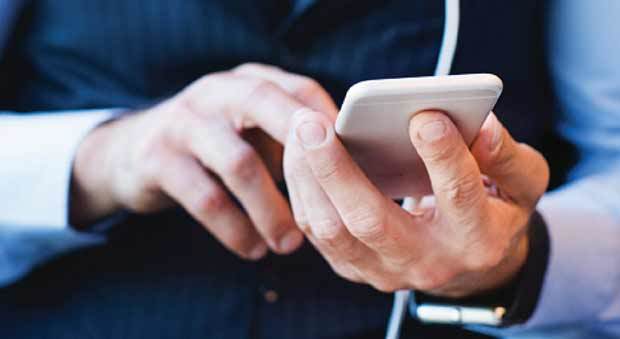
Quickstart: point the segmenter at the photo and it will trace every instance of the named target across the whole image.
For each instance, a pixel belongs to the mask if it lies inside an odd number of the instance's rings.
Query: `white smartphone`
[[[348,91],[335,124],[336,133],[343,142],[354,159],[367,175],[384,193],[392,198],[398,198],[431,194],[432,190],[426,169],[411,143],[408,132],[410,119],[417,113],[427,110],[438,110],[447,114],[456,125],[467,144],[471,145],[485,119],[498,100],[503,88],[501,78],[491,74],[468,74],[460,75],[374,80],[360,82],[351,87]]]

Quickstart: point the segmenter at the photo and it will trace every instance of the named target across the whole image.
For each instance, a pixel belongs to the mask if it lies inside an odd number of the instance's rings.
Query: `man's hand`
[[[281,169],[281,144],[285,141],[292,113],[306,106],[335,116],[337,109],[328,94],[313,80],[272,67],[247,63],[231,71],[208,75],[198,80],[174,97],[148,110],[110,122],[94,130],[79,147],[74,164],[71,214],[73,223],[84,224],[123,208],[140,214],[154,212],[178,203],[227,247],[244,258],[258,259],[267,253],[267,246],[278,253],[288,253],[296,249],[303,241],[303,236],[295,225],[287,202],[278,190],[269,169]],[[236,206],[230,194],[240,202],[245,211]]]
[[[296,222],[339,275],[353,281],[367,283],[382,291],[413,289],[441,296],[458,297],[474,294],[501,286],[512,279],[523,264],[527,255],[527,224],[538,200],[546,190],[549,172],[545,159],[529,146],[515,142],[491,113],[470,150],[449,118],[439,112],[423,112],[413,118],[409,127],[411,141],[423,160],[429,173],[434,193],[434,204],[412,211],[406,211],[381,193],[368,179],[352,159],[334,133],[332,119],[307,109],[296,115],[285,149],[284,168]],[[493,183],[494,190],[485,186],[485,181]]]

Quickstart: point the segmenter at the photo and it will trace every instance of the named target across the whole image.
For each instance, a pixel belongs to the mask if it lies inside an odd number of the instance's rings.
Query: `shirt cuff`
[[[530,219],[528,234],[529,245],[528,256],[521,270],[513,283],[502,291],[509,297],[504,304],[509,306],[502,322],[502,326],[507,326],[524,323],[528,321],[536,308],[540,295],[548,264],[550,248],[550,241],[547,226],[541,215],[536,211]]]
[[[0,199],[0,224],[26,227],[40,227],[60,229],[68,226],[68,214],[72,165],[77,148],[84,137],[95,127],[119,114],[120,110],[91,110],[66,113],[21,115],[13,114],[0,115],[0,135],[3,141],[0,147]]]
[[[617,261],[620,256],[620,225],[605,205],[605,193],[610,191],[609,183],[600,183],[603,187],[597,187],[599,183],[592,180],[588,185],[582,184],[579,194],[565,194],[561,191],[547,196],[540,204],[540,210],[548,224],[551,242],[551,252],[549,264],[539,303],[527,326],[532,327],[551,324],[558,325],[580,324],[585,326],[599,324],[613,320],[620,321],[620,266]]]
[[[5,286],[17,280],[38,264],[62,252],[81,247],[94,245],[102,242],[106,239],[99,234],[78,232],[68,226],[69,195],[72,164],[77,147],[82,140],[93,128],[119,115],[122,110],[90,110],[67,113],[57,113],[26,115],[0,113],[0,136],[2,140],[0,147],[0,190],[0,279],[0,286]],[[108,218],[98,226],[104,226],[114,222],[116,218]]]
[[[475,327],[476,331],[503,337],[516,337],[533,333],[541,335],[552,334],[561,329],[567,331],[580,331],[590,334],[583,337],[595,337],[592,333],[610,333],[620,335],[620,268],[618,261],[620,254],[620,226],[614,211],[617,213],[617,186],[612,186],[613,180],[586,179],[546,195],[541,201],[538,207],[546,222],[550,240],[550,250],[549,261],[536,309],[527,322],[502,329],[496,329]]]

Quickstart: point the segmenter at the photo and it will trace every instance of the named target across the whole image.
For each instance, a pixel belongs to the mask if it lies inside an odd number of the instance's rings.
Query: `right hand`
[[[268,154],[264,157],[241,135],[246,130],[258,128],[268,134],[259,143],[284,144],[287,135],[291,116],[301,108],[308,107],[335,117],[337,109],[327,92],[316,82],[306,77],[285,72],[274,67],[256,64],[245,64],[227,72],[216,73],[204,76],[170,99],[150,109],[112,121],[93,130],[80,145],[73,166],[71,216],[72,224],[86,224],[122,209],[138,213],[151,213],[179,204],[228,248],[243,258],[256,260],[264,256],[269,248],[280,254],[293,252],[303,241],[303,235],[296,227],[287,202],[278,189],[263,158],[281,159],[281,154]],[[243,210],[234,203],[229,192],[242,204]],[[283,168],[279,162],[274,168]]]

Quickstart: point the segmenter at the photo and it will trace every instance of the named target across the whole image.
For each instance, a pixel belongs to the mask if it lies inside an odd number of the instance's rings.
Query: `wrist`
[[[116,132],[118,121],[111,120],[92,130],[79,145],[73,162],[70,195],[70,224],[79,229],[97,220],[122,209],[114,193],[114,163],[118,158],[115,144],[119,139]]]
[[[499,289],[512,283],[518,275],[522,268],[525,264],[529,253],[529,236],[527,233],[522,235],[515,246],[513,251],[506,258],[497,268],[488,274],[489,278],[489,282],[484,290],[480,292],[484,293],[485,291]]]
[[[439,297],[417,292],[411,304],[411,313],[418,316],[417,307],[423,304],[442,305],[459,309],[463,306],[479,309],[486,308],[490,310],[496,310],[501,308],[504,312],[500,322],[494,325],[507,326],[524,322],[528,320],[536,308],[546,272],[549,255],[550,242],[546,224],[539,212],[534,212],[529,221],[526,240],[521,242],[526,245],[526,251],[521,250],[514,257],[525,254],[523,259],[516,257],[515,264],[520,268],[511,275],[505,275],[510,278],[492,289],[485,289],[478,293],[462,298]],[[461,319],[461,324],[473,324]],[[429,320],[420,319],[424,322]],[[450,322],[455,324],[460,322]]]

